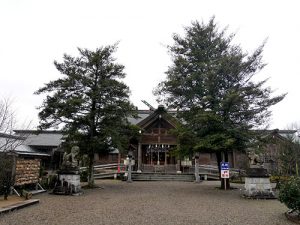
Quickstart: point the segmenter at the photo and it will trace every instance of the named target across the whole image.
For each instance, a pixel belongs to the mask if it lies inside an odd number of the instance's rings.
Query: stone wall
[[[16,162],[15,179],[15,185],[22,185],[36,183],[39,181],[40,165],[40,159],[28,159],[18,158]]]

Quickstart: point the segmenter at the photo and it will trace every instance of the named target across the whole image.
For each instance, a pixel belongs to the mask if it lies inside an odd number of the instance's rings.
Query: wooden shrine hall
[[[177,143],[176,141],[176,137],[169,132],[176,127],[176,120],[171,113],[166,111],[163,106],[159,106],[157,110],[153,111],[150,115],[139,121],[136,125],[140,127],[142,135],[138,144],[137,153],[137,171],[165,170],[175,170],[176,161],[176,157],[171,153],[176,147]]]
[[[143,110],[138,111],[139,118],[137,119],[130,118],[129,122],[140,127],[141,135],[139,142],[133,150],[133,155],[135,159],[135,170],[145,172],[173,172],[180,171],[184,172],[193,171],[192,167],[194,163],[193,160],[193,156],[188,156],[183,159],[181,159],[173,153],[175,152],[177,145],[177,140],[176,136],[172,134],[171,130],[176,128],[176,124],[180,122],[176,118],[176,111],[167,111],[161,104],[157,109]],[[200,153],[199,164],[217,166],[217,161],[215,153],[205,153]],[[234,166],[235,156],[232,151],[229,155],[229,163]]]

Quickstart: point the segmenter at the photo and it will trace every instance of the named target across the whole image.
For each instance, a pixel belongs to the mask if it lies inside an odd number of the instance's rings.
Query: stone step
[[[192,182],[195,180],[191,179],[172,179],[160,178],[162,179],[156,178],[152,178],[138,179],[132,178],[133,181],[177,181],[188,182]]]
[[[194,179],[194,176],[187,176],[183,177],[183,176],[178,177],[174,176],[144,176],[140,175],[142,176],[137,176],[133,175],[132,177],[137,179],[140,178],[149,178],[147,177],[152,178],[160,178],[164,179],[162,178],[169,179]]]
[[[132,174],[132,180],[137,181],[190,181],[188,182],[194,181],[194,175],[192,174],[169,174],[151,173],[145,173],[137,174],[139,173],[136,173]]]
[[[166,173],[162,172],[158,173],[145,172],[141,173],[133,172],[132,175],[132,179],[135,180],[147,181],[148,180],[154,181],[155,180],[182,180],[191,181],[195,180],[194,174],[188,174],[182,173],[184,174],[170,173]],[[115,171],[113,172],[99,173],[95,173],[94,175],[94,179],[99,179],[114,178],[117,173],[119,177],[119,174]],[[218,174],[207,174],[207,179],[214,180],[219,180],[219,178]],[[202,174],[200,179],[204,179],[204,174]]]

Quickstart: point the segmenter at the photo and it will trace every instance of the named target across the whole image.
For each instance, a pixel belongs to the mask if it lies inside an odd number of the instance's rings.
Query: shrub
[[[299,177],[297,178],[293,178],[286,182],[282,184],[281,188],[280,189],[279,198],[280,202],[284,203],[291,211],[292,212],[298,212],[299,216],[300,214],[300,179]]]
[[[276,175],[272,175],[270,178],[270,182],[272,183],[276,183],[276,185],[275,189],[280,189],[281,185],[284,183],[288,182],[292,177],[290,176],[284,176]]]

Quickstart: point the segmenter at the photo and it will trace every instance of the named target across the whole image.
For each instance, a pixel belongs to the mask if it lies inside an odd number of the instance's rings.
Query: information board
[[[223,178],[228,179],[229,177],[229,162],[221,162],[221,178]]]

